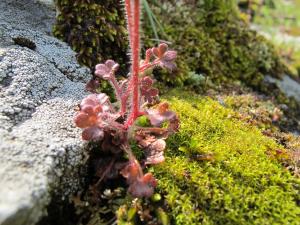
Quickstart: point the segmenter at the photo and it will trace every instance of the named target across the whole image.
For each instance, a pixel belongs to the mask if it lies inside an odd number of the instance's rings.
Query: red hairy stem
[[[133,87],[132,106],[132,116],[134,121],[138,115],[139,109],[139,50],[140,52],[139,46],[140,42],[139,37],[139,32],[140,12],[140,4],[139,0],[133,0],[135,4],[134,5],[134,12],[133,17],[134,23],[133,32],[132,36],[133,38],[132,46],[133,44],[132,55],[132,83]]]
[[[117,81],[114,76],[113,76],[111,80],[110,79],[111,83],[115,89],[116,96],[120,104],[120,107],[119,111],[120,115],[124,116],[126,112],[126,109],[128,97],[129,95],[127,96],[122,94],[122,91]]]
[[[125,143],[122,147],[123,147],[123,150],[127,153],[129,160],[129,162],[135,163],[138,169],[138,173],[140,177],[143,176],[143,171],[140,165],[140,164],[132,152],[130,147],[129,143]]]
[[[121,105],[120,112],[122,116],[125,115],[126,112],[127,102],[129,95],[125,95],[125,93],[121,98]]]
[[[129,41],[131,49],[132,49],[132,40],[131,36],[130,36],[132,32],[133,24],[132,12],[131,7],[132,7],[131,2],[131,0],[125,0],[125,7],[127,22],[128,29],[129,35]]]
[[[111,76],[111,79],[110,80],[112,85],[115,89],[116,96],[120,103],[122,104],[121,97],[121,90],[117,81],[115,77],[116,76]]]
[[[140,12],[140,1],[138,0],[131,0],[131,3],[127,4],[126,9],[130,8],[128,13],[127,11],[128,16],[127,16],[129,21],[128,22],[129,26],[133,26],[129,29],[129,34],[131,42],[132,50],[131,58],[132,60],[132,70],[129,88],[132,89],[132,106],[130,115],[129,115],[125,125],[127,127],[131,126],[139,115],[139,106],[140,108],[139,99],[139,57],[140,45],[139,34]],[[133,6],[133,10],[132,12],[131,10],[132,8],[129,6]],[[132,19],[130,23],[130,21],[131,17]]]

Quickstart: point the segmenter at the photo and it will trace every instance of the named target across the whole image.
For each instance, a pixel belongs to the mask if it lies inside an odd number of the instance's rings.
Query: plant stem
[[[121,89],[114,75],[112,76],[111,76],[110,80],[108,81],[110,81],[112,86],[114,87],[116,96],[122,107],[123,102],[122,101],[121,95],[122,97]]]
[[[131,148],[128,142],[122,146],[124,151],[127,153],[128,157],[130,162],[136,164],[136,165],[138,168],[138,175],[139,177],[143,177],[143,171],[140,164],[132,152]]]
[[[140,12],[140,0],[125,0],[125,8],[127,12],[127,17],[129,29],[129,36],[132,54],[131,53],[132,67],[132,71],[131,76],[130,83],[128,88],[132,89],[132,96],[131,111],[125,124],[126,128],[127,127],[131,126],[139,115],[139,57],[140,45],[139,34]]]
[[[139,68],[140,72],[141,73],[142,73],[146,70],[152,67],[154,67],[158,65],[160,61],[159,59],[156,59],[154,62],[141,65],[140,70]]]
[[[133,109],[132,110],[133,120],[135,120],[135,118],[138,114],[139,108],[139,53],[140,49],[139,44],[139,36],[140,8],[140,4],[139,0],[134,0],[135,3],[134,8],[134,13],[133,17],[134,25],[132,37],[133,37],[133,41],[132,46],[133,44],[132,55],[132,81],[133,88],[132,105]]]

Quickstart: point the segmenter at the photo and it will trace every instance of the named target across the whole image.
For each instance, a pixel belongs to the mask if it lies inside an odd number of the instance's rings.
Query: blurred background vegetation
[[[300,0],[238,0],[238,5],[241,11],[241,15],[247,22],[251,23],[253,28],[257,30],[271,41],[276,47],[279,54],[288,66],[291,72],[295,77],[299,78],[300,74],[300,4]]]
[[[147,48],[162,41],[171,43],[171,47],[179,51],[178,71],[174,77],[161,73],[161,79],[167,82],[182,85],[186,80],[193,79],[198,80],[207,76],[215,82],[223,82],[227,80],[238,80],[256,87],[262,80],[264,74],[270,73],[276,77],[287,70],[277,57],[278,52],[282,58],[290,73],[296,77],[299,76],[300,47],[299,46],[300,24],[299,0],[197,0],[166,1],[162,0],[142,0],[144,11],[143,42]],[[93,69],[96,64],[109,58],[113,58],[126,68],[127,38],[126,27],[122,7],[119,0],[102,1],[98,0],[56,0],[58,12],[57,21],[53,29],[54,35],[70,44],[74,50],[78,52],[78,61],[83,64]],[[266,37],[276,46],[275,51],[272,45],[254,32],[248,29],[248,25]]]

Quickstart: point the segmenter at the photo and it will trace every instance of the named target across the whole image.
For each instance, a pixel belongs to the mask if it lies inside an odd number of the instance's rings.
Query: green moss
[[[223,107],[219,103],[208,98],[196,96],[192,97],[192,93],[185,93],[180,91],[170,93],[167,97],[175,111],[179,114],[181,121],[181,127],[179,132],[168,139],[167,157],[165,163],[152,168],[159,181],[158,190],[162,193],[169,206],[171,218],[174,224],[261,224],[299,224],[300,209],[299,204],[300,182],[281,166],[279,162],[271,157],[269,153],[281,147],[269,138],[263,136],[257,128],[250,126],[231,118],[234,112]]]
[[[194,73],[207,77],[218,83],[239,80],[249,85],[256,87],[260,85],[264,74],[280,75],[285,69],[273,48],[265,39],[259,36],[244,23],[236,9],[236,1],[213,0],[191,1],[169,1],[160,0],[156,1],[148,1],[154,13],[164,30],[160,35],[161,39],[171,41],[171,47],[178,51],[178,72],[172,75],[165,71],[159,71],[157,79],[180,86]],[[110,58],[120,63],[125,70],[127,42],[124,16],[120,1],[114,0],[106,1],[94,0],[90,1],[70,0],[56,0],[58,12],[57,21],[54,28],[54,35],[69,43],[78,54],[78,61],[92,68],[98,63]],[[153,31],[147,15],[144,15],[144,39],[145,47],[152,47],[158,43],[153,38]]]
[[[122,65],[124,65],[126,59],[127,41],[126,37],[127,37],[126,25],[120,0],[115,0],[105,1],[101,0],[55,0],[58,12],[56,23],[53,30],[55,36],[70,44],[73,50],[77,52],[77,58],[79,62],[93,69],[95,65],[108,59],[113,59]]]
[[[244,23],[236,9],[235,1],[213,0],[194,1],[190,3],[184,3],[180,1],[163,1],[161,0],[162,4],[152,4],[152,9],[163,25],[166,35],[160,38],[173,42],[171,47],[178,51],[178,58],[177,63],[179,68],[178,77],[167,77],[162,73],[163,79],[173,83],[183,83],[191,71],[210,77],[215,82],[229,82],[239,80],[251,86],[257,87],[261,84],[264,74],[271,74],[279,76],[285,69],[274,49],[265,39],[249,29],[248,25]],[[153,36],[150,25],[145,23],[146,33],[145,42],[147,46],[153,45],[153,41],[148,38]]]
[[[226,106],[239,113],[234,117],[243,121],[256,126],[260,129],[265,130],[276,132],[279,128],[275,125],[280,125],[283,127],[286,120],[287,120],[284,116],[282,110],[277,106],[269,99],[263,99],[254,94],[248,93],[250,94],[234,95],[224,96],[223,99]]]

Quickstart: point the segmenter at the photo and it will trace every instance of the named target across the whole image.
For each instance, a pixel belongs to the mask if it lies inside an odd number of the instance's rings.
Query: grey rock
[[[275,44],[291,46],[295,51],[299,51],[300,49],[300,37],[292,36],[283,32],[278,28],[274,27],[268,28],[267,30],[263,27],[256,24],[251,24],[251,28],[256,31]],[[269,76],[265,76],[265,80],[272,83],[276,83],[277,85],[282,91],[284,93],[289,97],[294,97],[299,103],[300,101],[300,85],[299,81],[294,80],[292,77],[288,75],[284,75],[281,79],[277,79],[273,77]]]
[[[0,225],[27,225],[36,224],[46,212],[46,207],[51,200],[52,193],[58,192],[58,196],[66,198],[79,187],[80,179],[78,175],[83,162],[83,150],[86,146],[80,139],[80,130],[74,127],[72,119],[75,113],[74,108],[86,94],[84,87],[91,75],[89,69],[79,66],[76,62],[75,53],[64,43],[51,36],[51,27],[55,17],[55,10],[51,0],[0,0],[0,7],[0,154]],[[21,38],[29,40],[35,44],[36,48],[32,49],[16,44],[12,38]]]
[[[273,83],[276,83],[279,88],[280,88],[282,92],[286,94],[286,96],[290,97],[294,97],[299,103],[300,101],[300,83],[293,79],[290,76],[286,75],[285,74],[281,80],[274,78],[270,76],[265,76],[266,81]]]

